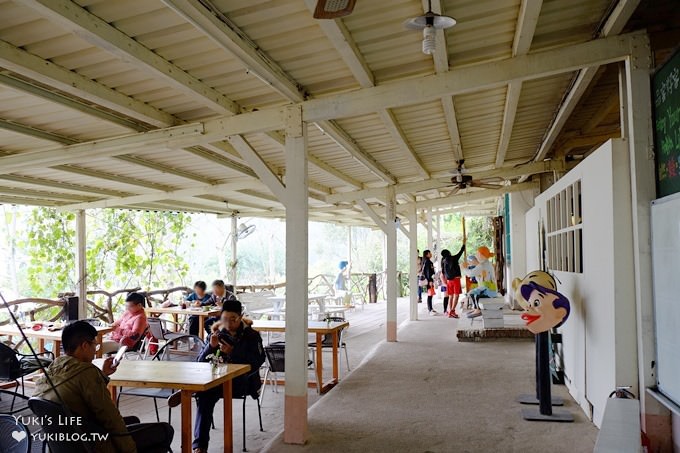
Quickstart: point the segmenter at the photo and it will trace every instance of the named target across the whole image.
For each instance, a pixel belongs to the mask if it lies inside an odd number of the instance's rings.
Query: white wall
[[[512,302],[512,291],[510,291],[513,278],[523,278],[527,273],[527,251],[525,246],[526,230],[526,214],[534,205],[534,200],[538,190],[526,190],[509,194],[509,221],[510,241],[511,253],[510,260],[506,266],[506,288],[508,288],[508,302]]]
[[[582,187],[583,253],[584,272],[580,274],[555,271],[559,290],[571,301],[571,315],[562,328],[565,372],[569,392],[599,427],[608,395],[616,386],[632,386],[637,394],[637,363],[631,207],[629,159],[627,145],[620,140],[610,140],[547,190],[536,198],[535,207],[526,214],[527,263],[529,270],[539,269],[537,243],[538,219],[546,216],[546,201],[580,178]]]

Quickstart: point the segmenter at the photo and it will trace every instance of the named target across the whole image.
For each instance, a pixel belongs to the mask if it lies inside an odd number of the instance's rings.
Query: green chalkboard
[[[654,124],[654,138],[656,162],[657,192],[657,197],[663,197],[680,191],[680,51],[678,51],[652,76],[652,85]]]

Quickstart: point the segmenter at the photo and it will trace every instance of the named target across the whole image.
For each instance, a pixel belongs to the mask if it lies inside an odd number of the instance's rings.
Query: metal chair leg
[[[260,400],[257,400],[258,414],[260,427],[260,431],[262,432],[264,431],[263,428],[261,411],[261,407],[259,401]]]
[[[158,409],[157,402],[156,398],[151,398],[153,399],[155,411],[157,419],[157,422],[160,422],[159,412]]]
[[[346,360],[347,368],[347,372],[351,371],[348,357],[348,353],[346,344],[345,344],[342,346],[344,349]]]
[[[246,445],[246,404],[247,394],[243,399],[242,412],[243,418],[242,422],[243,438],[243,452],[247,452]]]

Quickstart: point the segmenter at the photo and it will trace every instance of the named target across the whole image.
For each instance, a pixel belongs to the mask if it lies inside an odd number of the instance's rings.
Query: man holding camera
[[[242,316],[242,304],[236,300],[225,300],[223,304],[219,322],[213,325],[209,341],[199,356],[198,361],[209,361],[211,357],[219,356],[225,363],[246,364],[251,366],[251,373],[235,378],[232,382],[232,393],[234,397],[245,396],[251,396],[256,399],[261,385],[259,369],[265,360],[265,355],[260,334],[251,327],[251,323],[245,322]],[[217,402],[222,397],[222,390],[219,386],[207,391],[197,393],[197,411],[194,430],[194,439],[192,446],[194,453],[203,453],[207,451],[214,408]]]

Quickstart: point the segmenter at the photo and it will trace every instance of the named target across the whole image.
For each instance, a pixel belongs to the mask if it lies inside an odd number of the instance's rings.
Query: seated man
[[[257,397],[261,384],[259,373],[259,368],[266,361],[260,334],[251,328],[249,323],[244,322],[242,315],[242,306],[240,302],[235,300],[224,301],[220,318],[219,325],[214,328],[215,333],[210,335],[210,339],[201,353],[198,360],[207,361],[208,356],[217,354],[218,350],[226,363],[247,364],[251,366],[250,373],[235,378],[232,383],[233,395]],[[197,413],[195,422],[193,448],[194,453],[203,453],[207,452],[214,407],[222,395],[222,388],[219,386],[207,391],[197,393]]]
[[[121,318],[112,325],[114,329],[108,336],[106,341],[102,343],[102,353],[109,353],[117,351],[123,345],[132,348],[138,343],[148,326],[147,318],[144,309],[145,298],[142,294],[133,292],[128,295],[126,299],[126,309]]]
[[[84,432],[93,432],[118,433],[118,435],[110,435],[108,440],[96,442],[94,450],[98,452],[124,452],[169,450],[174,432],[172,426],[166,423],[131,424],[126,426],[123,418],[113,402],[107,387],[109,380],[108,376],[114,373],[116,369],[113,365],[113,358],[106,359],[101,370],[92,364],[97,348],[96,338],[97,332],[95,328],[85,321],[77,321],[65,327],[62,333],[62,343],[65,354],[57,358],[47,369],[47,374],[55,387],[43,376],[37,381],[34,396],[56,402],[61,402],[76,416],[85,423],[79,428]],[[128,432],[128,427],[132,432],[127,435],[122,434]]]
[[[232,287],[227,288],[223,280],[218,279],[213,281],[212,286],[212,292],[207,301],[201,303],[201,306],[214,306],[221,309],[225,301],[230,300],[237,300]],[[207,333],[210,333],[212,324],[220,320],[218,317],[207,318],[205,325],[205,329]],[[194,324],[196,325],[195,329],[196,333],[198,331],[197,322],[195,319]],[[192,325],[190,319],[190,333],[192,333]]]

